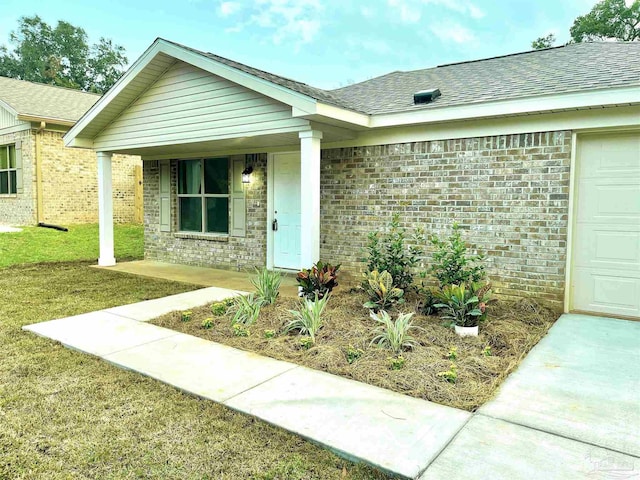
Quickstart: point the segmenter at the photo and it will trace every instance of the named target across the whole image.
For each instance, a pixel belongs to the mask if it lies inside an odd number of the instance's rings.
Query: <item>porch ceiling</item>
[[[264,135],[186,143],[119,150],[114,150],[114,153],[138,155],[147,160],[173,158],[184,158],[188,156],[198,156],[223,155],[245,153],[262,153],[274,151],[293,150],[300,150],[300,140],[297,132],[288,132],[268,135]],[[342,132],[332,127],[326,130],[320,129],[323,133],[323,142],[333,142],[353,138],[353,132],[346,130]]]

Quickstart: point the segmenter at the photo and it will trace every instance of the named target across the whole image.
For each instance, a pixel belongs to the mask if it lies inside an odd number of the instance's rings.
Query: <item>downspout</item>
[[[44,221],[43,202],[42,169],[41,146],[41,139],[47,122],[41,121],[35,135],[35,165],[36,187],[36,209],[37,223],[40,223]]]

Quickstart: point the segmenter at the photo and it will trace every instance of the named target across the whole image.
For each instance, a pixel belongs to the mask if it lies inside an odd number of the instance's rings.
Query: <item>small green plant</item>
[[[429,239],[434,249],[432,265],[430,271],[438,281],[441,286],[465,284],[478,282],[485,277],[484,265],[480,263],[485,257],[481,255],[470,255],[466,244],[461,237],[460,226],[454,223],[452,234],[447,238],[443,240],[434,235]]]
[[[224,302],[216,302],[211,305],[211,311],[214,316],[218,317],[223,316],[227,313],[228,307],[228,305]]]
[[[443,303],[436,304],[435,307],[442,309],[442,318],[451,322],[460,327],[474,327],[478,325],[483,312],[480,308],[480,303],[478,299],[466,285],[446,285],[438,295],[439,300]]]
[[[314,342],[310,337],[304,336],[300,338],[300,345],[302,349],[307,350],[313,346]]]
[[[432,315],[437,314],[438,310],[435,306],[438,302],[437,298],[435,293],[437,289],[425,285],[423,280],[422,284],[417,290],[418,295],[420,299],[417,306],[417,310],[421,313],[425,315]],[[423,278],[427,276],[424,272],[420,274]]]
[[[357,348],[350,344],[347,348],[345,354],[348,364],[352,364],[364,354],[364,350],[359,348]]]
[[[386,271],[380,273],[375,270],[365,275],[365,280],[363,285],[366,292],[369,297],[369,301],[364,304],[365,307],[376,311],[387,309],[397,303],[404,303],[404,292],[401,288],[393,287],[393,280],[390,273]]]
[[[366,259],[369,272],[378,271],[388,271],[392,277],[393,286],[406,291],[413,283],[413,269],[422,258],[423,250],[420,246],[426,241],[423,231],[418,229],[411,238],[412,245],[407,246],[408,241],[406,229],[400,227],[399,214],[394,214],[386,230],[381,233],[376,231],[369,234],[366,248],[368,255]]]
[[[259,315],[262,304],[260,299],[255,298],[254,294],[250,294],[248,295],[235,297],[233,307],[234,315],[232,319],[232,325],[239,324],[247,327],[255,323]]]
[[[322,314],[330,297],[330,295],[320,299],[316,296],[314,301],[303,297],[301,306],[299,310],[288,310],[293,315],[293,319],[284,328],[285,334],[296,329],[300,334],[309,336],[312,344],[315,344],[316,333],[322,328],[323,322]]]
[[[413,330],[417,330],[419,327],[412,325],[411,320],[413,313],[399,314],[396,320],[392,320],[390,316],[386,311],[382,310],[379,314],[371,312],[371,318],[380,324],[373,332],[375,336],[371,342],[372,345],[375,344],[380,347],[386,348],[392,351],[395,355],[399,355],[405,349],[409,349],[419,345],[415,338],[409,333]]]
[[[246,328],[243,324],[237,323],[232,325],[233,332],[235,336],[240,337],[248,337],[250,336],[250,332],[248,328]]]
[[[492,356],[492,353],[491,346],[488,345],[483,348],[482,353],[483,356],[488,357]]]
[[[192,312],[190,311],[183,311],[181,314],[181,318],[182,322],[187,322],[191,320],[192,318]]]
[[[269,339],[273,338],[276,336],[276,332],[275,330],[267,329],[265,330],[264,331],[264,338]]]
[[[214,322],[213,318],[209,317],[203,320],[201,326],[205,329],[209,329],[213,328],[214,324]]]
[[[256,296],[265,305],[273,304],[276,300],[279,294],[279,290],[282,278],[279,272],[269,270],[265,268],[260,269],[256,269],[256,276],[251,281],[256,290]]]
[[[457,374],[457,367],[453,362],[448,370],[437,373],[437,377],[444,378],[447,382],[452,383],[456,383],[458,375]]]
[[[457,358],[457,347],[451,347],[449,350],[448,354],[447,356],[449,360],[456,360]]]
[[[389,368],[392,370],[399,370],[403,368],[406,362],[405,358],[401,355],[397,355],[392,357],[388,357],[387,359],[389,362]]]
[[[332,291],[338,285],[337,280],[337,275],[340,265],[333,266],[333,265],[319,261],[309,269],[303,269],[297,274],[296,279],[300,288],[302,296],[311,300],[315,298],[322,299]]]

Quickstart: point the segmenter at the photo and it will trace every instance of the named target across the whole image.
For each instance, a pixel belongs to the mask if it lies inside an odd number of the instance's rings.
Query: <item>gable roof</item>
[[[85,114],[100,97],[99,95],[66,88],[14,79],[0,76],[0,101],[10,107],[20,117],[26,117],[33,119],[52,121],[60,121],[70,124],[74,123]]]

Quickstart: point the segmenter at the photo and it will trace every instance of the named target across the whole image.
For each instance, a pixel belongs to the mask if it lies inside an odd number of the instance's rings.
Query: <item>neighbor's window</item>
[[[208,158],[210,159],[184,160],[178,162],[178,195],[179,227],[180,231],[214,233],[222,233],[227,234],[229,230],[229,162],[227,158]]]
[[[15,194],[17,193],[16,182],[16,154],[15,145],[5,145],[0,147],[0,195]]]

